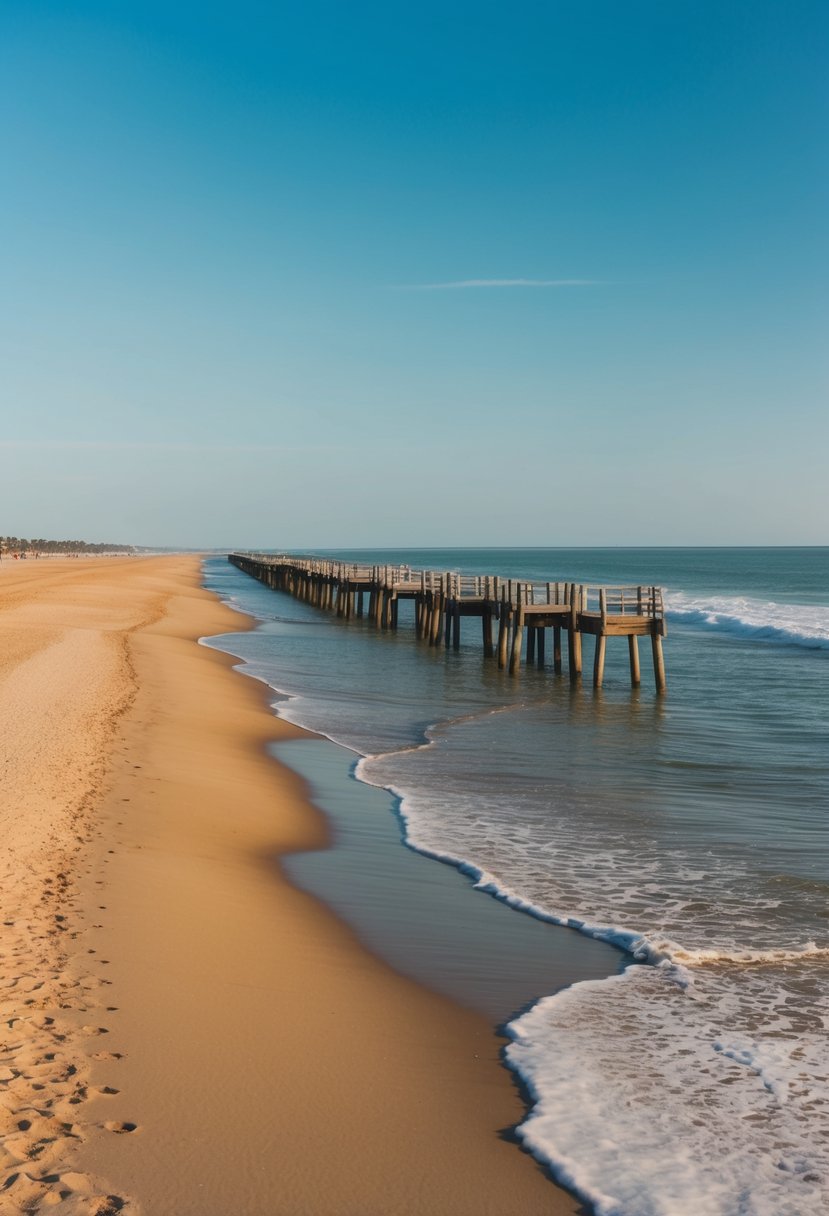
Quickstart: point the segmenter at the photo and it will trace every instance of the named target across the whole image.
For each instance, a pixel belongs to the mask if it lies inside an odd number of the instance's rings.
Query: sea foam
[[[525,1079],[535,1100],[532,1114],[518,1130],[526,1146],[594,1205],[600,1216],[806,1216],[825,1212],[829,1190],[829,1145],[818,1133],[817,1108],[825,1099],[825,1051],[818,1039],[781,1025],[761,1039],[744,1028],[723,1037],[723,1025],[739,1022],[740,1000],[731,977],[718,971],[704,975],[690,990],[675,987],[659,967],[631,966],[620,978],[582,983],[541,1001],[510,1027],[514,1040],[507,1050],[508,1061]]]
[[[815,648],[829,648],[829,607],[822,605],[793,604],[742,597],[714,596],[698,596],[680,592],[669,592],[664,599],[668,616],[759,640],[765,639]]]

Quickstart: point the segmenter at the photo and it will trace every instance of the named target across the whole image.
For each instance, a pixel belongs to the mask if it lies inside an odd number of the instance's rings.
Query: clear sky
[[[826,392],[828,8],[823,0],[649,0],[334,2],[139,0],[0,0],[0,394],[0,533],[172,545],[329,546],[447,544],[828,543],[829,405]]]

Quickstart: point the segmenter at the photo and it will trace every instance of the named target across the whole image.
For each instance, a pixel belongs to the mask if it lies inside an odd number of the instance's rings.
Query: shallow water
[[[428,648],[414,638],[403,607],[398,634],[379,634],[363,621],[345,622],[266,589],[222,561],[207,562],[207,585],[266,621],[258,631],[219,641],[291,698],[279,705],[282,716],[328,735],[361,754],[359,777],[397,793],[409,843],[429,854],[461,861],[502,898],[626,949],[639,962],[621,976],[584,983],[543,999],[514,1023],[510,1057],[538,1098],[521,1134],[602,1213],[812,1213],[829,1204],[829,1054],[826,1049],[829,981],[829,842],[829,551],[809,550],[428,551],[345,556],[524,578],[664,584],[669,595],[668,696],[656,698],[644,661],[642,689],[629,690],[625,641],[609,640],[604,690],[571,689],[568,680],[527,669],[515,680],[481,657],[476,621],[465,622],[460,653]]]
[[[575,931],[564,932],[534,917],[516,916],[501,900],[470,899],[470,880],[453,866],[438,865],[420,853],[401,846],[402,826],[389,793],[354,780],[355,754],[326,740],[311,737],[273,745],[273,756],[307,780],[313,801],[327,815],[336,847],[281,857],[279,861],[294,883],[323,899],[356,930],[366,945],[395,969],[502,1026],[546,994],[582,979],[602,978],[619,970],[624,958],[617,950],[598,942],[587,942]]]

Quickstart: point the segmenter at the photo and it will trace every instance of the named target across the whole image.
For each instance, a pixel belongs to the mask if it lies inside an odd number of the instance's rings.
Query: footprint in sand
[[[106,1121],[103,1125],[105,1129],[116,1134],[125,1134],[132,1133],[138,1130],[138,1125],[132,1122],[116,1121]]]
[[[119,1197],[114,1195],[110,1195],[102,1198],[98,1201],[98,1205],[92,1209],[91,1216],[113,1216],[122,1211],[125,1205],[125,1201]]]
[[[17,1212],[48,1210],[53,1207],[67,1212],[67,1216],[114,1216],[125,1208],[126,1202],[121,1196],[97,1194],[91,1177],[75,1171],[37,1175],[21,1169],[8,1177],[0,1189],[0,1203],[4,1194],[13,1200]]]

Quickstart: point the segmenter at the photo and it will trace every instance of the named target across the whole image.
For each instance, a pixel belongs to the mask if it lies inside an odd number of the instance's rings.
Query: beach
[[[233,671],[234,659],[196,643],[202,637],[248,629],[252,623],[202,588],[198,556],[168,556],[4,564],[0,578],[0,729],[4,753],[1,1004],[4,1033],[0,1042],[0,1210],[103,1215],[122,1210],[150,1215],[303,1214],[574,1212],[579,1208],[510,1137],[527,1108],[499,1054],[503,1045],[489,1021],[399,975],[367,951],[351,930],[320,902],[287,882],[274,858],[327,845],[328,829],[301,779],[274,761],[267,746],[304,733],[272,715],[268,688]]]

